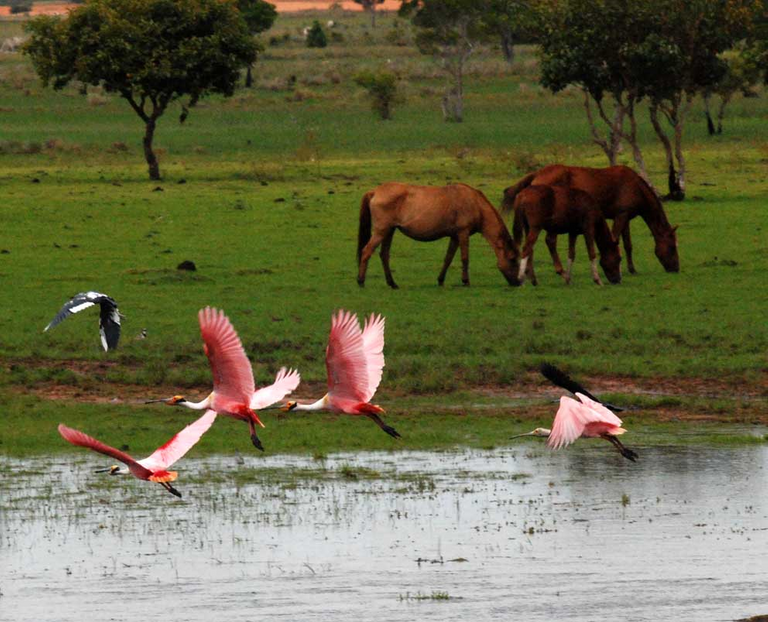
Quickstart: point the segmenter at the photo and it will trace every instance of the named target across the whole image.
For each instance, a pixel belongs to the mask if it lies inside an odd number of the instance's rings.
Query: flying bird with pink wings
[[[58,430],[62,437],[73,445],[84,447],[113,458],[123,463],[125,467],[115,465],[105,469],[101,469],[95,472],[107,472],[111,475],[121,475],[130,474],[139,479],[159,483],[169,492],[178,497],[183,495],[170,484],[178,477],[177,471],[167,471],[171,466],[185,455],[198,441],[214,422],[216,415],[215,411],[207,411],[203,416],[182,430],[149,456],[141,460],[136,460],[126,453],[108,445],[78,430],[59,424]]]
[[[264,426],[256,413],[280,401],[300,384],[300,375],[298,371],[281,368],[272,385],[256,390],[251,363],[247,357],[238,334],[223,311],[207,307],[199,312],[198,316],[205,353],[209,361],[213,378],[213,390],[203,401],[191,402],[181,395],[161,400],[151,400],[147,403],[161,402],[173,406],[181,406],[195,410],[205,410],[248,422],[251,440],[254,446],[263,451],[263,445],[256,434],[255,425]]]
[[[362,330],[356,314],[340,309],[332,318],[330,334],[326,351],[327,394],[315,402],[304,404],[294,401],[288,401],[282,408],[286,411],[327,411],[366,416],[376,423],[383,431],[395,438],[400,438],[400,434],[392,427],[385,424],[379,415],[385,412],[380,406],[370,403],[380,383],[385,362],[383,353],[385,320],[383,316],[371,314],[366,320]]]

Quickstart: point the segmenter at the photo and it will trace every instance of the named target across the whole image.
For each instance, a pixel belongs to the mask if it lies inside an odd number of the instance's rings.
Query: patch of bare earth
[[[749,383],[737,380],[694,378],[634,378],[610,376],[578,377],[580,381],[594,394],[634,395],[655,398],[667,397],[731,402],[734,406],[724,413],[721,408],[692,407],[683,403],[672,406],[662,404],[651,409],[629,410],[622,416],[649,415],[660,421],[740,421],[754,423],[768,423],[768,374],[762,374]],[[182,394],[192,400],[202,399],[211,389],[210,384],[183,388],[167,384],[151,386],[127,383],[99,382],[93,380],[118,367],[125,368],[125,362],[111,361],[24,359],[5,363],[10,369],[15,363],[27,367],[67,369],[89,381],[82,386],[49,382],[38,382],[31,386],[13,385],[11,390],[45,399],[89,403],[141,404],[148,399],[160,399]],[[504,386],[483,386],[470,390],[478,399],[478,405],[452,404],[444,395],[424,396],[423,402],[406,410],[396,406],[397,395],[387,400],[393,412],[405,414],[411,409],[415,413],[427,410],[435,412],[462,412],[480,414],[514,413],[517,417],[536,418],[552,412],[554,403],[564,392],[545,381],[536,372],[530,372],[515,382]],[[314,400],[326,391],[325,382],[304,382],[291,399]],[[531,400],[540,400],[548,403],[530,405]]]

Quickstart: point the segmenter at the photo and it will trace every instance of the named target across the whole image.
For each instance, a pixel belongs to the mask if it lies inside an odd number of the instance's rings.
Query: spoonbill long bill
[[[324,397],[310,404],[301,404],[295,401],[289,401],[282,408],[287,411],[295,410],[314,411],[324,410],[355,415],[364,415],[370,418],[385,432],[395,438],[400,438],[400,434],[393,428],[385,424],[379,416],[385,409],[370,402],[381,381],[384,358],[383,354],[385,321],[382,316],[373,314],[366,320],[364,328],[361,330],[357,315],[340,309],[332,318],[331,330],[326,351],[326,361],[328,392]]]
[[[125,464],[126,468],[115,465],[96,472],[107,472],[111,475],[121,475],[130,474],[139,479],[160,483],[166,490],[178,497],[183,496],[170,483],[177,479],[177,472],[167,470],[193,447],[210,427],[216,418],[216,413],[211,410],[194,422],[186,427],[145,459],[137,461],[129,455],[75,429],[59,424],[58,430],[62,437],[73,445],[81,446],[111,457]]]
[[[579,438],[602,438],[611,442],[624,457],[634,462],[639,457],[635,452],[626,448],[617,437],[627,431],[621,427],[622,421],[616,415],[599,403],[577,392],[578,401],[566,396],[560,397],[560,406],[555,417],[552,429],[538,428],[529,433],[515,436],[511,438],[527,436],[548,437],[547,445],[554,450],[567,446]]]
[[[180,395],[162,400],[151,400],[146,403],[161,402],[173,406],[182,406],[195,410],[209,409],[218,413],[248,422],[252,442],[256,448],[263,451],[263,446],[255,431],[255,425],[264,426],[255,411],[269,406],[281,400],[298,386],[301,375],[296,371],[283,368],[279,371],[273,384],[256,391],[251,365],[246,355],[239,337],[226,316],[222,311],[207,307],[199,312],[198,316],[205,353],[209,360],[213,378],[214,390],[201,402],[190,402]]]
[[[57,325],[70,316],[97,304],[100,306],[100,312],[99,327],[102,346],[105,351],[116,349],[120,338],[121,322],[121,317],[115,300],[105,294],[93,291],[78,293],[66,302],[51,322],[44,328],[43,333]]]

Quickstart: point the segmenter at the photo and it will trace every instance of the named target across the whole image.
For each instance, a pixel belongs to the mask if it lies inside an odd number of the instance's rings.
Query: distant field
[[[72,87],[58,93],[41,87],[24,57],[0,54],[0,186],[3,195],[0,273],[4,302],[0,307],[0,390],[22,411],[35,402],[15,402],[17,392],[54,393],[55,386],[71,387],[70,400],[146,387],[147,395],[176,386],[199,391],[210,383],[196,320],[197,309],[208,304],[226,309],[253,359],[257,382],[264,383],[282,365],[298,366],[313,390],[301,389],[302,398],[322,389],[324,351],[331,312],[340,307],[387,315],[387,365],[378,401],[392,411],[411,394],[426,396],[411,409],[422,409],[435,393],[454,394],[535,383],[531,371],[544,359],[558,363],[585,378],[670,379],[700,382],[697,395],[707,395],[705,379],[719,379],[733,386],[735,401],[745,389],[758,398],[747,407],[754,418],[766,418],[767,287],[768,155],[766,95],[733,102],[721,137],[708,138],[699,107],[688,124],[689,199],[665,206],[671,222],[679,225],[681,274],[665,274],[654,257],[649,232],[641,221],[632,222],[638,276],[626,275],[622,285],[599,288],[591,283],[583,242],[579,241],[573,286],[565,287],[549,266],[542,241],[537,257],[540,286],[512,289],[505,284],[484,241],[477,235],[471,241],[471,288],[460,287],[458,258],[442,290],[435,284],[447,243],[420,244],[396,235],[391,259],[400,291],[386,288],[378,258],[371,261],[366,289],[356,285],[355,250],[360,196],[387,179],[434,185],[458,180],[480,188],[498,205],[502,190],[530,169],[556,161],[601,166],[606,159],[590,141],[578,92],[552,96],[537,87],[535,49],[522,46],[511,68],[491,51],[477,55],[467,78],[466,119],[463,124],[443,124],[439,108],[442,80],[435,64],[412,48],[407,24],[387,15],[372,32],[366,15],[328,12],[279,17],[274,29],[262,37],[266,49],[256,67],[257,87],[228,99],[204,99],[182,126],[173,110],[160,121],[157,137],[164,182],[149,183],[140,150],[141,123],[120,99],[92,87],[85,97]],[[121,349],[106,356],[99,349],[96,313],[84,313],[43,335],[42,329],[70,294],[91,288],[110,293],[126,315]],[[388,64],[401,71],[407,99],[390,122],[377,121],[351,77],[360,67]],[[314,17],[336,20],[342,38],[323,50],[307,50],[300,41],[300,29]],[[663,159],[644,118],[643,137],[653,179],[664,185]],[[196,273],[178,272],[175,265],[188,258],[199,266]],[[20,26],[0,21],[0,36],[11,36]],[[147,340],[132,340],[145,327]]]

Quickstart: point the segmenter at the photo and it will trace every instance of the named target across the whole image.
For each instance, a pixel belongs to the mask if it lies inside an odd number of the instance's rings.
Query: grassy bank
[[[471,242],[470,288],[460,287],[458,259],[442,289],[435,282],[448,243],[421,244],[396,235],[391,260],[400,291],[386,288],[379,261],[371,261],[366,289],[357,287],[355,260],[359,203],[362,193],[389,179],[431,185],[461,181],[480,188],[497,204],[503,189],[533,168],[557,161],[603,167],[606,159],[590,141],[578,92],[551,96],[536,86],[536,50],[523,46],[511,68],[490,51],[476,56],[468,72],[465,123],[445,124],[440,117],[441,77],[435,65],[411,46],[407,26],[384,17],[375,33],[367,28],[365,17],[340,15],[342,38],[324,50],[306,50],[297,34],[307,16],[280,16],[257,68],[258,87],[227,100],[205,99],[180,126],[173,110],[161,120],[157,136],[164,181],[148,183],[140,149],[141,124],[121,99],[91,88],[85,97],[72,87],[59,92],[41,88],[24,57],[0,54],[0,185],[4,197],[0,273],[5,302],[0,308],[0,380],[10,397],[13,426],[3,426],[2,452],[47,450],[59,444],[54,427],[61,420],[113,441],[123,435],[149,449],[180,428],[178,415],[60,400],[52,404],[16,394],[60,385],[91,395],[109,385],[117,396],[129,389],[202,391],[211,381],[196,322],[197,309],[209,304],[225,309],[242,337],[259,385],[267,382],[281,365],[298,367],[304,379],[321,392],[325,371],[323,359],[331,313],[339,307],[387,316],[385,373],[378,399],[392,414],[394,424],[419,448],[494,444],[509,433],[509,416],[458,417],[442,405],[462,404],[463,395],[489,387],[514,389],[544,359],[591,377],[701,379],[701,396],[712,397],[705,380],[718,379],[718,398],[731,405],[746,386],[752,394],[766,396],[768,246],[765,241],[768,143],[760,133],[768,116],[765,96],[734,101],[722,136],[708,137],[697,106],[687,129],[689,176],[688,200],[665,205],[671,223],[679,225],[681,274],[666,274],[655,259],[649,231],[639,219],[632,225],[637,276],[626,275],[621,285],[598,288],[591,283],[585,249],[579,242],[572,286],[565,287],[549,266],[542,240],[537,257],[540,286],[507,287],[485,242],[476,235]],[[322,451],[390,447],[390,440],[367,421],[293,418],[274,423],[287,433],[264,438],[272,451]],[[96,312],[85,312],[44,335],[42,329],[70,295],[92,288],[113,295],[125,316],[120,350],[105,355],[99,348]],[[377,121],[351,77],[358,67],[395,64],[407,97],[391,122]],[[247,433],[229,420],[217,425],[205,447],[247,449]],[[662,187],[665,175],[661,152],[645,120],[641,130],[652,177]],[[197,272],[177,271],[182,260],[195,261]],[[748,415],[761,420],[766,411],[759,401]],[[402,41],[387,33],[404,27]],[[46,441],[34,439],[37,424]],[[134,340],[145,327],[148,338]]]

